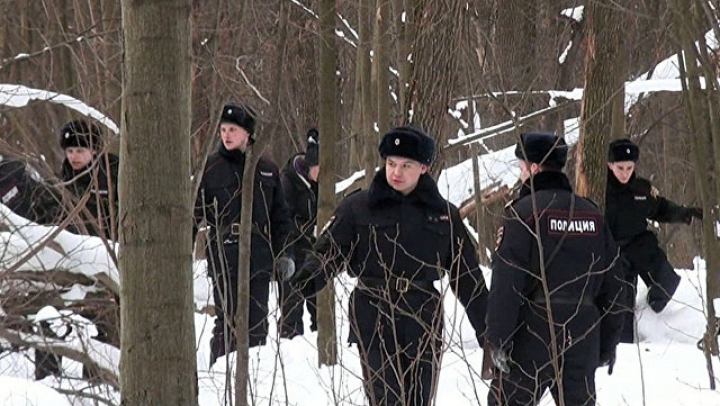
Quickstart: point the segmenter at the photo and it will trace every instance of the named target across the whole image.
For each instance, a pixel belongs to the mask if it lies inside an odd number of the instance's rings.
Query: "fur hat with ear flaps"
[[[432,161],[435,145],[434,140],[427,135],[424,131],[414,127],[405,126],[395,128],[386,133],[383,137],[379,146],[379,152],[383,160],[389,156],[395,156],[407,158],[414,160],[422,164],[429,165]]]
[[[639,158],[639,147],[629,139],[624,138],[612,141],[609,146],[607,161],[611,163],[616,162],[623,162],[628,161],[637,162]]]
[[[523,133],[521,136],[521,141],[516,145],[515,156],[519,159],[538,164],[544,165],[548,168],[558,170],[562,169],[567,160],[568,147],[564,139],[552,133]]]
[[[62,149],[73,147],[83,147],[92,149],[97,151],[101,149],[101,133],[99,128],[96,124],[91,124],[84,120],[74,120],[63,126],[60,132],[60,145]]]
[[[319,165],[319,133],[317,129],[311,128],[307,133],[307,146],[304,159],[305,163],[308,168]]]
[[[241,104],[237,105],[232,103],[224,104],[221,116],[220,123],[231,123],[243,128],[249,133],[251,142],[255,142],[255,133],[256,123],[255,119],[256,115],[253,109],[248,106]]]

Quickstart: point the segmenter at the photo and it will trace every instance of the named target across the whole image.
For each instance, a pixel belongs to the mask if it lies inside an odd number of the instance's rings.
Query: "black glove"
[[[614,366],[616,359],[616,349],[612,348],[610,351],[601,352],[599,360],[599,367],[608,366],[608,375],[612,375]]]
[[[290,257],[285,255],[278,258],[276,264],[277,276],[280,281],[286,281],[291,280],[296,272],[295,261]]]
[[[289,280],[289,282],[294,289],[300,292],[304,298],[308,298],[317,295],[315,284],[316,273],[306,266],[301,266]]]
[[[503,373],[509,373],[510,371],[509,361],[509,357],[505,351],[499,348],[492,348],[490,353],[492,362],[499,371]]]
[[[690,224],[691,223],[693,218],[697,218],[701,220],[703,219],[703,212],[702,208],[698,207],[689,207],[684,209],[683,217],[683,221],[688,224]]]

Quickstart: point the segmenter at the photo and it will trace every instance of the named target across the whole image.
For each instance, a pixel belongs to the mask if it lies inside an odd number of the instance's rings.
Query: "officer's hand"
[[[685,208],[684,214],[684,218],[683,219],[685,223],[690,224],[691,223],[693,218],[703,219],[703,212],[702,208],[698,207],[688,207],[690,208]]]
[[[286,281],[291,280],[295,273],[296,269],[294,260],[290,256],[283,256],[279,257],[276,264],[278,277],[281,281]]]
[[[600,363],[599,367],[608,366],[608,374],[612,376],[614,366],[616,359],[616,349],[612,348],[611,350],[604,352],[600,353],[600,360],[599,358]]]
[[[504,350],[498,348],[493,348],[490,353],[492,361],[495,366],[500,372],[505,373],[510,373],[509,358],[507,354]]]

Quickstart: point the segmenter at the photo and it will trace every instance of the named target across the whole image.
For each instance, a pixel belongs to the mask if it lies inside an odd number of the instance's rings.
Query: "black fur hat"
[[[228,102],[223,108],[221,116],[220,123],[231,123],[239,126],[245,129],[249,133],[251,141],[255,141],[254,136],[256,124],[255,120],[256,114],[251,107],[244,105],[236,105]]]
[[[609,146],[607,161],[611,163],[629,161],[636,162],[638,161],[640,152],[638,146],[629,139],[625,138],[612,141]]]
[[[428,166],[432,161],[435,145],[434,140],[428,136],[425,132],[417,128],[406,126],[392,129],[384,135],[379,146],[379,152],[382,158],[389,156],[397,156],[412,159]]]
[[[307,146],[304,159],[305,163],[308,168],[319,165],[319,133],[317,129],[311,128],[307,133]]]
[[[568,148],[564,138],[558,136],[553,133],[523,133],[521,136],[521,142],[517,144],[515,151],[515,156],[520,159],[533,163],[544,165],[551,169],[559,170],[565,165],[567,158]]]
[[[60,146],[64,149],[71,147],[83,147],[93,149],[97,151],[101,149],[101,133],[99,128],[96,124],[91,124],[84,120],[74,120],[63,126],[60,132]]]

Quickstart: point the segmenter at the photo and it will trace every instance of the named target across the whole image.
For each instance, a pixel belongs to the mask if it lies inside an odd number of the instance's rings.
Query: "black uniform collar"
[[[609,168],[608,173],[607,183],[609,188],[617,190],[622,189],[628,187],[633,183],[636,178],[636,174],[634,171],[627,183],[623,184],[619,182],[617,178]]]
[[[79,174],[84,173],[89,173],[88,169],[92,166],[92,162],[79,170],[75,170],[71,165],[67,158],[63,161],[62,168],[62,178],[65,180],[69,180],[75,178]]]
[[[572,188],[568,179],[564,173],[557,171],[544,171],[534,175],[532,178],[532,184],[529,178],[522,186],[519,193],[519,198],[521,198],[531,194],[531,187],[534,187],[535,191],[554,189],[558,189],[572,191]]]
[[[221,156],[225,159],[231,162],[243,165],[245,161],[245,153],[239,150],[227,150],[223,143],[221,141],[218,151]]]
[[[387,201],[395,202],[410,201],[415,201],[442,211],[447,211],[447,202],[440,194],[436,184],[430,175],[426,173],[420,176],[418,183],[414,190],[406,196],[394,189],[387,183],[386,175],[386,171],[383,167],[375,176],[369,188],[368,192],[369,206],[372,207]]]

